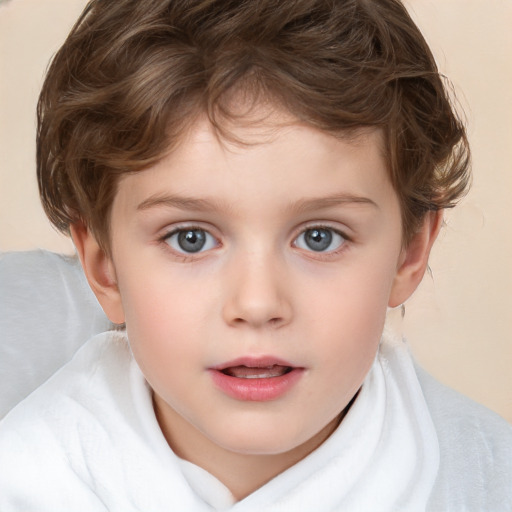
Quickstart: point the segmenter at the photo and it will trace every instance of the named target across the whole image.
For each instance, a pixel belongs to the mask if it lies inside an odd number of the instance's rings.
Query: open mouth
[[[238,400],[249,401],[266,401],[278,399],[290,392],[298,383],[304,374],[305,368],[294,366],[285,361],[270,357],[244,357],[209,369],[213,382],[217,388],[227,395]]]
[[[292,367],[275,364],[270,366],[260,367],[241,365],[229,367],[221,370],[223,374],[232,377],[244,379],[264,379],[280,377],[292,371]]]

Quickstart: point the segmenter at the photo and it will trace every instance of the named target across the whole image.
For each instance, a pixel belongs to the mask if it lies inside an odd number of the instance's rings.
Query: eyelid
[[[162,228],[158,230],[161,234],[157,236],[161,241],[177,232],[191,230],[201,230],[211,234],[214,238],[218,240],[219,238],[217,231],[211,224],[199,221],[178,221]]]
[[[293,240],[301,234],[308,230],[315,229],[323,229],[333,231],[341,235],[344,239],[348,241],[352,241],[352,237],[347,233],[351,230],[342,226],[340,226],[338,222],[324,221],[311,221],[303,224],[299,227],[294,230]]]

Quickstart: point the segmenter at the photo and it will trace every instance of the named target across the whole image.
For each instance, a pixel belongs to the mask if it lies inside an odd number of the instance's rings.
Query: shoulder
[[[432,498],[432,510],[442,509],[445,503],[451,503],[451,510],[512,510],[512,426],[499,416],[481,405],[440,383],[422,369],[417,367],[416,372],[438,436],[440,452],[440,467]]]
[[[158,425],[153,409],[150,389],[132,355],[125,334],[120,331],[101,334],[89,340],[77,353],[74,358],[27,398],[15,407],[0,423],[0,511],[5,512],[33,511],[44,512],[89,512],[155,510],[195,510],[191,504],[196,502]]]
[[[79,510],[102,510],[94,491],[105,473],[111,472],[114,480],[117,461],[112,455],[112,425],[124,423],[120,419],[123,413],[115,402],[127,400],[126,393],[118,393],[121,388],[129,388],[129,350],[119,333],[105,333],[91,339],[81,348],[72,361],[63,367],[46,382],[13,409],[0,423],[0,510],[63,510],[62,505],[68,497],[74,496],[70,510],[80,504]],[[95,466],[100,462],[106,465],[104,469]],[[14,503],[24,504],[11,509]],[[30,481],[30,492],[25,488]],[[118,431],[123,434],[122,427]]]
[[[131,362],[131,355],[126,338],[122,332],[110,331],[95,336],[86,342],[77,352],[72,359],[55,373],[43,384],[15,407],[0,423],[2,434],[15,422],[20,428],[30,428],[34,422],[47,423],[53,427],[58,426],[58,422],[68,420],[72,417],[79,418],[84,415],[71,416],[69,411],[78,412],[87,407],[88,411],[98,414],[112,405],[114,388],[119,381],[127,379]]]

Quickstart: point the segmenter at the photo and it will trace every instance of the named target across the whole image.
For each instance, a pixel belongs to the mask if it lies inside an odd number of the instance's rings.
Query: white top
[[[244,511],[421,511],[512,510],[512,428],[493,414],[441,386],[420,371],[421,386],[406,346],[402,342],[388,339],[381,344],[378,356],[355,402],[335,433],[310,455],[240,502],[235,503],[229,491],[208,472],[175,456],[161,433],[152,408],[151,391],[132,356],[124,333],[105,333],[90,339],[70,362],[6,416],[0,424],[0,508],[1,512],[188,511],[223,510]]]

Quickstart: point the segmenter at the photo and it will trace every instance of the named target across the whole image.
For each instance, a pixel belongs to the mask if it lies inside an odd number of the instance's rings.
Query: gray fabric
[[[434,512],[444,510],[444,503],[451,503],[450,511],[478,512],[482,511],[507,512],[512,511],[512,426],[498,415],[442,384],[416,365],[416,371],[423,393],[438,435],[440,452],[440,468],[428,509]]]
[[[0,254],[0,377],[2,382],[0,396],[0,418],[4,416],[12,407],[34,390],[64,364],[70,360],[79,347],[93,335],[110,328],[110,324],[89,287],[77,258],[64,256],[41,250],[6,253]]]

